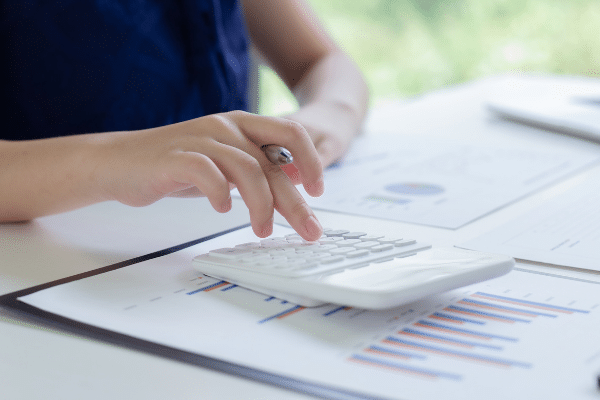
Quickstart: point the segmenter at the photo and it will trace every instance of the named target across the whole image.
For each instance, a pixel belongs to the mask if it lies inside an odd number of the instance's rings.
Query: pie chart
[[[445,191],[444,188],[438,185],[423,183],[398,183],[385,186],[385,189],[390,192],[403,195],[409,195],[424,196],[437,195],[442,193]]]

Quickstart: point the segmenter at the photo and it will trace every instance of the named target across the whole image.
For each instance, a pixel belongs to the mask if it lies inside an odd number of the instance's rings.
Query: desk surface
[[[306,396],[267,385],[117,347],[51,330],[0,310],[0,379],[3,396],[16,399],[45,398],[117,398],[171,399],[196,398],[211,399],[246,398],[300,399]],[[192,240],[248,222],[248,213],[242,201],[235,200],[233,210],[225,215],[214,212],[206,199],[164,199],[148,207],[132,208],[110,201],[59,215],[41,218],[32,222],[0,225],[0,294],[6,293],[91,270]],[[378,108],[372,114],[367,126],[368,135],[378,131],[393,130],[410,135],[428,135],[451,127],[463,129],[465,141],[471,135],[481,135],[489,121],[482,105],[482,96],[496,81],[490,80],[457,88],[404,105],[396,104]],[[400,230],[418,238],[426,238],[435,245],[450,245],[471,239],[538,206],[548,193],[547,188],[456,230],[451,230],[316,211],[323,225],[356,229]],[[523,128],[522,134],[540,136],[540,140],[574,140]],[[586,147],[597,145],[582,142]]]

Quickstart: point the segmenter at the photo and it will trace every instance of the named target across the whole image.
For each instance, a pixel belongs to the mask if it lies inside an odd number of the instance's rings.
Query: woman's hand
[[[253,231],[260,237],[266,237],[272,233],[274,208],[280,212],[297,232],[306,240],[317,240],[323,231],[314,214],[281,168],[269,162],[259,146],[266,144],[276,144],[286,147],[293,155],[299,174],[298,178],[312,197],[322,195],[324,188],[321,162],[309,136],[301,124],[286,119],[260,116],[238,111],[207,116],[167,126],[132,132],[115,132],[96,135],[97,151],[97,167],[94,176],[108,199],[113,199],[132,206],[144,206],[168,195],[189,194],[206,195],[215,210],[226,213],[231,207],[230,189],[235,184],[249,209]]]

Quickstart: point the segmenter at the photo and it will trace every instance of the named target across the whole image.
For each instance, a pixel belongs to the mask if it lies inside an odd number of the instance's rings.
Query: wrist
[[[314,101],[305,104],[295,112],[285,117],[301,123],[310,131],[310,126],[318,124],[321,130],[328,130],[343,133],[343,136],[353,138],[360,132],[364,118],[361,112],[351,105],[345,102],[332,99]]]
[[[80,151],[81,156],[87,172],[87,191],[96,202],[116,200],[115,192],[114,188],[115,184],[116,176],[114,169],[117,165],[116,160],[112,160],[111,154],[118,145],[118,139],[122,132],[109,132],[107,133],[100,133],[83,135]]]

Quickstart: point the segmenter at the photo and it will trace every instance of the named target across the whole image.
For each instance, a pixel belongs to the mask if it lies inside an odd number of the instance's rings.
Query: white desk
[[[267,385],[109,345],[92,340],[46,329],[0,310],[0,382],[2,397],[11,399],[64,398],[214,399],[245,398],[300,399],[306,396]],[[0,294],[6,293],[91,270],[195,239],[248,222],[247,210],[241,201],[235,199],[233,210],[227,214],[219,214],[213,211],[206,199],[165,199],[148,207],[136,209],[113,203],[103,203],[64,214],[42,218],[30,223],[0,225]],[[373,112],[367,126],[370,132],[395,130],[405,135],[433,135],[460,128],[465,136],[485,134],[486,128],[491,123],[481,104],[482,97],[497,81],[491,80],[439,93],[408,104],[379,107]],[[324,212],[316,212],[323,225],[377,231],[401,231],[417,238],[424,238],[436,245],[459,243],[475,237],[536,207],[549,193],[547,188],[456,231]],[[541,140],[559,140],[572,143],[571,139],[514,126],[515,134],[539,136]],[[581,146],[597,146],[583,141]]]

